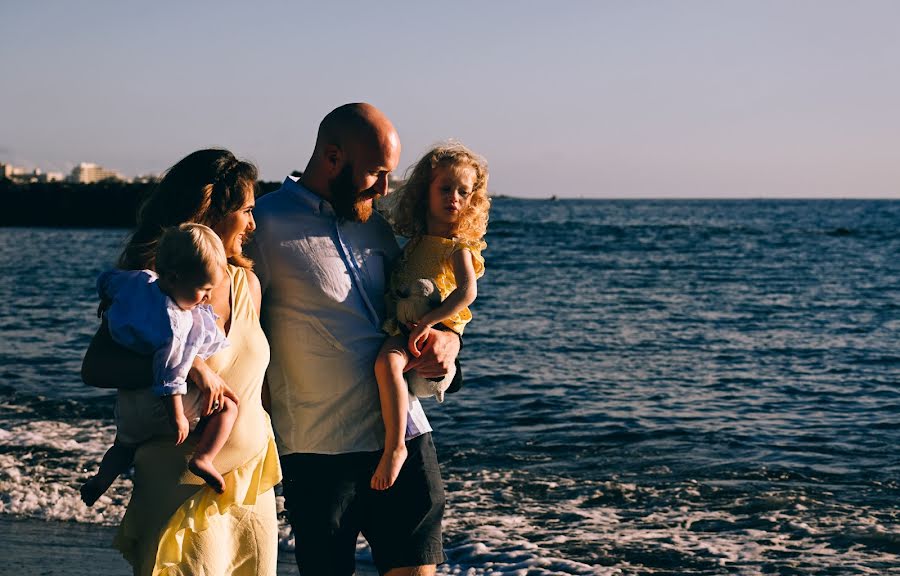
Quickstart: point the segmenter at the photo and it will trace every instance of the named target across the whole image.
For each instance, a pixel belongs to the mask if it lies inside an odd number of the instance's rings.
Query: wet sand
[[[45,521],[0,515],[0,557],[3,563],[0,573],[34,576],[128,576],[132,574],[131,567],[111,545],[116,528],[91,524]],[[279,576],[295,576],[297,572],[292,553],[280,551],[277,572]],[[361,576],[376,576],[377,572],[371,565],[359,565],[356,573]]]

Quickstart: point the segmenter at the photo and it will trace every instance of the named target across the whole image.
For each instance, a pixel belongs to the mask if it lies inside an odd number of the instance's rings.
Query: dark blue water
[[[488,237],[487,266],[462,353],[467,386],[442,405],[427,403],[448,486],[446,540],[450,562],[444,572],[499,574],[900,574],[900,459],[895,448],[900,442],[900,201],[535,201],[496,199]],[[116,522],[128,497],[127,480],[93,510],[81,508],[73,490],[112,437],[109,396],[79,384],[80,358],[96,325],[93,278],[115,258],[125,231],[0,229],[0,500],[0,512],[92,522]]]

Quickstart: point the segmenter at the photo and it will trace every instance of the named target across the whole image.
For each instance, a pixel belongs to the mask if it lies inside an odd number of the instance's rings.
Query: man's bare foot
[[[91,477],[81,486],[80,491],[82,501],[88,506],[92,506],[108,489],[114,480],[107,481],[98,474]]]
[[[403,465],[407,457],[407,450],[405,444],[401,444],[392,450],[386,448],[372,477],[370,484],[371,488],[375,490],[385,490],[391,487],[396,480]]]
[[[202,460],[193,458],[188,462],[188,467],[190,471],[202,479],[218,493],[224,492],[224,479],[214,467],[211,460]]]

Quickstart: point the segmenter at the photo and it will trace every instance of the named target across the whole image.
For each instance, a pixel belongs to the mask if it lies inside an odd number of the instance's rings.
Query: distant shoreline
[[[111,181],[88,184],[61,182],[18,184],[8,180],[0,180],[0,202],[4,208],[0,212],[0,227],[101,228],[134,228],[136,212],[141,201],[154,187],[156,183],[130,183]],[[815,202],[819,201],[840,202],[897,202],[900,198],[847,198],[763,197],[734,198],[690,197],[644,197],[640,198],[622,197],[547,197],[541,198],[521,197],[499,194],[491,197],[495,200],[508,200],[536,202],[711,202]],[[277,189],[282,183],[259,181],[260,196]]]

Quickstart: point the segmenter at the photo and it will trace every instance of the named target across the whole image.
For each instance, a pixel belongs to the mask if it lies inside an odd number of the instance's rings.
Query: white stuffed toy
[[[396,317],[399,325],[404,326],[410,323],[415,323],[423,316],[441,303],[441,294],[430,279],[418,279],[409,284],[400,288],[396,293],[397,301]],[[443,402],[445,392],[452,382],[456,373],[456,368],[454,364],[447,375],[441,379],[436,381],[423,378],[414,370],[406,373],[405,375],[410,393],[419,398],[424,398],[434,396],[438,402]]]

